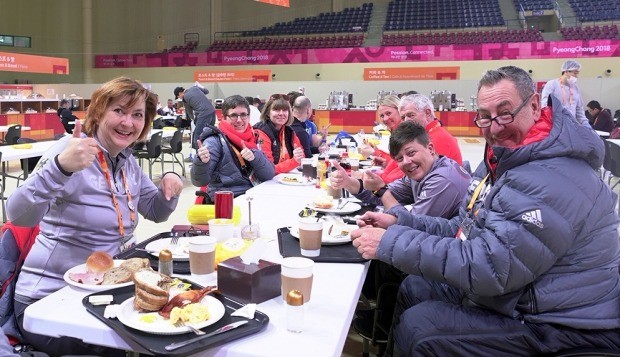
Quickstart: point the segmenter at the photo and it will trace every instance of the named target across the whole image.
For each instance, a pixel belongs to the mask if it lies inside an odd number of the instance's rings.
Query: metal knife
[[[187,340],[180,342],[173,343],[169,345],[165,346],[165,348],[168,352],[188,345],[203,339],[217,335],[234,329],[248,323],[248,320],[243,320],[228,324],[210,333],[197,337]]]

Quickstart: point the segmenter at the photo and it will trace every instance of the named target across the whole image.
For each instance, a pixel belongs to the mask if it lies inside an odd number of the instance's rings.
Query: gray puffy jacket
[[[246,175],[240,170],[239,161],[231,149],[224,135],[217,129],[213,127],[207,126],[203,131],[200,137],[204,146],[208,146],[210,155],[210,161],[205,164],[196,156],[191,167],[191,177],[192,183],[196,186],[203,186],[208,185],[208,189],[207,193],[213,202],[215,192],[222,190],[228,190],[233,192],[235,196],[243,194],[249,189],[254,186],[248,175]],[[246,163],[251,169],[254,180],[260,182],[267,181],[273,178],[275,174],[275,167],[260,150],[252,149],[255,157],[254,161],[246,161]]]
[[[496,163],[489,183],[472,211],[477,213],[467,240],[455,239],[459,225],[467,214],[465,207],[461,207],[460,215],[450,220],[425,216],[416,216],[411,224],[413,229],[397,225],[390,227],[384,235],[377,252],[378,258],[408,273],[447,283],[464,291],[468,298],[467,303],[483,307],[511,317],[534,323],[553,323],[581,329],[620,329],[620,242],[618,234],[618,218],[615,211],[617,197],[595,172],[602,164],[604,153],[603,142],[590,127],[578,125],[557,99],[553,97],[553,108],[560,108],[553,113],[551,130],[548,136],[539,141],[514,149],[493,146],[492,151]],[[487,164],[477,171],[478,183],[491,166]],[[487,150],[485,157],[488,164],[491,150]]]

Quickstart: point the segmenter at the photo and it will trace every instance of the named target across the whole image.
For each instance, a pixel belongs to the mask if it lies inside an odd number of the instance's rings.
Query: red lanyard
[[[116,210],[118,221],[119,231],[121,238],[125,237],[125,232],[121,210],[117,199],[115,194],[109,169],[106,160],[102,151],[100,150],[98,154],[98,160],[104,172],[104,175],[109,188],[113,204]],[[128,206],[130,210],[130,220],[133,226],[136,218],[135,213],[135,207],[133,203],[132,198],[126,177],[125,173],[123,168],[121,168],[121,174],[126,194],[127,194]]]
[[[286,143],[285,128],[283,128],[280,133],[280,139],[281,143],[280,152],[280,157],[279,162],[283,162],[285,160],[285,157],[288,153],[286,147]],[[287,160],[288,158],[288,157],[286,158]]]

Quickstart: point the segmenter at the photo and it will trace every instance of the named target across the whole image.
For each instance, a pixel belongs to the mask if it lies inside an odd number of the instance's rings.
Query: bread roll
[[[114,267],[114,262],[112,257],[107,253],[102,251],[98,251],[93,253],[87,258],[86,263],[87,269],[91,272],[102,273],[107,271]]]

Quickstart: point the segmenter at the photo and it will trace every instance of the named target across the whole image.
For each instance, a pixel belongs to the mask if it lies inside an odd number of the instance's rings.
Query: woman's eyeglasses
[[[239,114],[233,113],[234,114],[227,115],[225,115],[235,121],[238,120],[240,117],[243,121],[244,120],[248,119],[249,115],[246,113]]]
[[[288,95],[284,94],[272,94],[270,97],[271,102],[273,100],[283,99],[287,101],[290,99]]]

